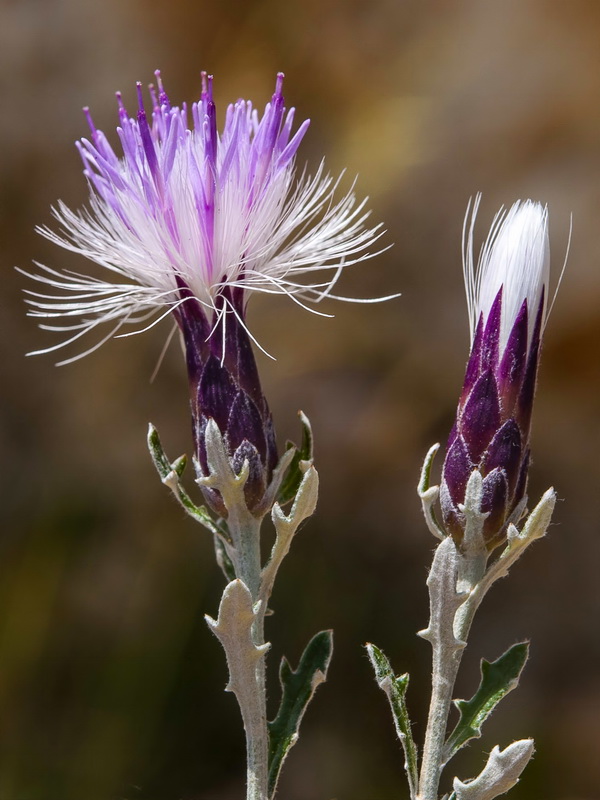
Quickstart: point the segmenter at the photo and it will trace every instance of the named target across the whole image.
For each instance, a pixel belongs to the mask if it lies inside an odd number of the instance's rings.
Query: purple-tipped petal
[[[446,453],[450,449],[456,439],[458,435],[457,423],[455,421],[451,429],[446,446]]]
[[[213,418],[222,433],[226,432],[231,407],[237,396],[238,390],[230,374],[213,355],[210,355],[205,364],[198,387],[198,406],[204,416]]]
[[[156,152],[149,125],[148,124],[144,106],[142,90],[142,84],[138,81],[137,89],[139,108],[137,115],[137,119],[139,127],[140,135],[149,170],[155,182],[160,182],[160,172]]]
[[[541,338],[544,308],[543,294],[536,318],[533,334],[521,389],[517,400],[516,407],[517,418],[526,438],[528,438],[536,386],[537,382],[537,373],[541,343]]]
[[[446,482],[443,479],[440,486],[440,503],[443,523],[447,533],[452,536],[457,545],[461,543],[463,535],[464,516],[459,511],[457,506],[452,499]]]
[[[521,433],[515,419],[509,419],[496,433],[485,454],[482,463],[482,473],[485,475],[500,467],[504,472],[508,481],[509,495],[513,492],[518,479],[522,453]]]
[[[457,504],[464,502],[464,495],[468,478],[474,467],[473,463],[470,459],[464,442],[461,436],[457,436],[447,452],[443,467],[443,480],[448,488],[449,495],[454,503]]]
[[[232,467],[235,473],[239,474],[243,467],[245,461],[247,461],[249,469],[248,477],[244,486],[244,490],[246,502],[249,508],[256,508],[260,503],[263,497],[266,487],[264,467],[262,459],[256,447],[245,439],[233,453],[231,460]]]
[[[528,316],[527,299],[525,299],[509,335],[505,349],[497,373],[498,385],[501,401],[501,411],[504,418],[512,414],[516,398],[521,387],[527,356],[528,322]]]
[[[500,409],[496,381],[492,370],[488,369],[480,377],[473,388],[465,404],[464,409],[459,421],[459,430],[465,441],[470,458],[476,464],[478,463],[500,425]]]
[[[252,400],[245,392],[239,391],[230,407],[226,430],[228,441],[231,451],[236,450],[244,440],[250,441],[255,447],[264,460],[266,453],[266,443],[261,414]]]
[[[464,382],[459,403],[459,410],[463,408],[469,394],[475,384],[481,373],[481,354],[483,335],[483,315],[480,315],[470,352],[469,359],[467,364]]]
[[[489,312],[485,325],[484,330],[481,347],[481,359],[482,369],[487,366],[495,369],[498,362],[503,298],[503,288],[501,287],[497,294]]]
[[[507,514],[507,507],[508,487],[504,469],[496,468],[484,478],[482,489],[483,493],[481,508],[482,512],[489,514],[484,524],[484,536],[487,541],[494,540],[502,533]]]

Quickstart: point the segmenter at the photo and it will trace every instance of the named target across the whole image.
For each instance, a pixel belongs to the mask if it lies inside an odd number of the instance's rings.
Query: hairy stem
[[[439,592],[431,594],[431,607],[432,621],[437,620],[438,632],[430,631],[428,635],[432,644],[432,691],[422,758],[417,800],[437,800],[441,774],[446,762],[445,748],[446,734],[456,679],[469,632],[477,606],[463,603],[457,607],[457,591],[469,594],[485,572],[486,559],[481,557],[469,558],[456,554],[456,581],[452,580],[446,587],[441,586]],[[451,546],[448,540],[445,546]]]
[[[268,735],[266,711],[266,680],[265,659],[261,658],[257,663],[255,674],[256,678],[256,703],[250,714],[245,719],[247,759],[247,800],[268,800]],[[256,646],[264,644],[264,615],[260,612],[253,627],[253,637]]]
[[[432,693],[422,759],[419,788],[418,800],[437,800],[439,783],[443,765],[443,756],[448,717],[451,705],[453,690],[462,654],[458,653],[449,659],[433,657]]]
[[[247,708],[241,708],[246,737],[247,763],[247,800],[268,800],[268,734],[266,708],[266,678],[265,659],[261,658],[257,660],[254,672],[255,685]],[[257,601],[260,588],[261,576],[260,533],[261,520],[257,519],[246,509],[238,507],[230,511],[228,526],[239,556],[239,575],[250,591],[253,601]],[[252,639],[256,646],[264,645],[264,618],[267,607],[262,604],[256,611],[256,617],[252,627]]]

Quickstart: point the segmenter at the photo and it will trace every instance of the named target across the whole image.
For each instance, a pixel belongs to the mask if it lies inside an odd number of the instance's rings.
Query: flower
[[[475,469],[483,476],[482,512],[488,514],[482,530],[489,550],[504,541],[507,524],[518,520],[524,512],[530,455],[529,435],[541,342],[546,319],[549,275],[548,209],[530,200],[516,203],[507,211],[497,215],[476,267],[473,258],[473,231],[480,198],[474,204],[464,252],[464,271],[471,332],[471,350],[454,426],[450,434],[444,463],[440,496],[445,528],[459,545],[464,535],[465,518],[461,510],[469,477]]]
[[[84,108],[92,136],[76,142],[90,187],[90,208],[76,213],[60,202],[53,212],[62,229],[61,234],[44,227],[37,230],[49,240],[100,265],[111,274],[105,279],[40,266],[41,273],[28,276],[52,288],[53,294],[28,291],[29,315],[46,320],[40,327],[68,334],[66,339],[37,353],[56,351],[108,322],[110,331],[86,351],[60,363],[66,363],[94,350],[128,323],[150,327],[172,313],[185,342],[197,459],[204,473],[207,467],[203,435],[209,417],[216,421],[227,442],[234,467],[239,470],[246,459],[251,467],[245,493],[250,508],[257,508],[277,460],[273,424],[261,387],[245,320],[248,293],[285,294],[300,305],[329,296],[344,267],[375,255],[368,250],[381,234],[381,226],[366,227],[365,201],[358,203],[352,189],[336,201],[338,183],[320,166],[312,178],[304,172],[295,184],[294,157],[310,123],[306,119],[293,134],[294,108],[286,112],[282,91],[283,73],[277,76],[275,91],[261,118],[248,101],[240,100],[228,107],[223,132],[218,135],[211,77],[203,73],[201,99],[190,108],[171,106],[157,70],[157,88],[149,86],[153,109],[148,121],[141,84],[137,84],[138,112],[131,118],[117,93],[120,125],[117,130],[123,153],[120,158]],[[207,489],[206,494],[214,508],[223,514],[219,496]]]
[[[112,273],[111,280],[59,271],[40,265],[43,273],[30,276],[63,294],[51,295],[29,292],[30,315],[38,318],[63,320],[62,324],[41,325],[46,329],[72,334],[64,341],[35,353],[51,352],[69,344],[105,322],[114,326],[92,351],[128,323],[140,323],[196,299],[207,317],[232,318],[241,313],[230,300],[230,290],[287,295],[300,304],[328,297],[343,268],[374,255],[367,250],[381,236],[381,226],[366,228],[365,200],[358,204],[352,189],[336,202],[337,184],[321,164],[313,178],[303,172],[294,187],[294,157],[310,123],[306,119],[293,135],[294,108],[286,113],[282,91],[284,74],[277,75],[275,92],[261,119],[249,101],[240,100],[228,107],[223,133],[218,134],[211,76],[204,75],[200,102],[172,108],[157,70],[158,91],[150,85],[153,109],[150,123],[145,112],[141,84],[137,85],[139,110],[130,118],[118,93],[120,127],[116,128],[124,154],[120,159],[84,108],[92,136],[77,143],[90,187],[90,209],[74,212],[60,202],[53,212],[63,230],[59,234],[43,226],[37,230],[49,240],[96,263]]]

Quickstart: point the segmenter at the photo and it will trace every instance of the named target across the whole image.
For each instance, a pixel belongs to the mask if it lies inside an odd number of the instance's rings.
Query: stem
[[[268,734],[266,708],[266,679],[265,658],[258,658],[254,672],[255,685],[248,708],[241,708],[246,737],[247,765],[247,800],[268,800]],[[239,576],[248,588],[255,603],[258,598],[261,580],[260,529],[262,520],[256,519],[247,509],[238,507],[229,511],[228,526],[239,555]],[[252,629],[253,642],[257,646],[264,645],[264,619],[266,607],[263,603],[257,613]]]
[[[443,591],[435,598],[440,608],[432,610],[432,619],[436,616],[444,627],[438,640],[433,642],[432,671],[432,690],[421,767],[417,800],[437,800],[441,775],[446,762],[445,742],[449,716],[456,679],[477,605],[464,603],[456,610],[455,600],[457,588],[460,592],[470,592],[484,574],[487,557],[465,558],[459,554],[457,566],[457,580],[451,594]]]
[[[450,659],[441,658],[434,653],[432,683],[432,692],[423,752],[419,786],[418,800],[437,800],[439,783],[443,765],[443,756],[448,718],[451,705],[453,691],[456,678],[461,659],[461,652],[457,651]]]
[[[268,800],[268,734],[266,712],[266,679],[265,658],[258,659],[255,672],[256,678],[256,705],[252,712],[252,722],[248,725],[245,717],[247,761],[247,800]],[[264,644],[264,616],[260,612],[253,628],[253,636],[255,644]]]

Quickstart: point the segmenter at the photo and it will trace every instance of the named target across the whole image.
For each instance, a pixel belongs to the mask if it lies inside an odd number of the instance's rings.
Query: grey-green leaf
[[[206,507],[195,505],[180,482],[187,463],[186,456],[181,456],[171,463],[165,453],[156,428],[150,423],[147,438],[149,450],[154,464],[163,483],[169,487],[180,504],[188,514],[214,534],[229,537],[227,533],[215,524]]]
[[[299,414],[302,427],[302,445],[297,449],[280,487],[277,498],[280,505],[284,505],[294,499],[304,475],[304,471],[301,467],[301,462],[307,462],[312,463],[313,459],[313,436],[310,422],[304,413],[300,411]],[[288,442],[286,448],[295,447],[294,443]]]
[[[481,725],[490,715],[500,700],[518,685],[519,678],[528,657],[529,643],[523,642],[514,645],[495,661],[491,663],[483,659],[481,663],[481,682],[476,694],[469,700],[456,700],[455,704],[460,712],[460,720],[446,742],[446,763],[469,739],[481,737]]]
[[[412,736],[411,725],[406,704],[406,693],[409,681],[409,674],[404,674],[397,677],[392,669],[389,661],[383,652],[373,644],[367,644],[366,648],[373,667],[378,685],[387,695],[394,721],[395,728],[403,749],[405,757],[405,769],[409,784],[411,798],[416,796],[418,781],[418,759],[417,750]]]
[[[283,761],[298,738],[298,730],[305,711],[318,685],[325,681],[333,649],[333,632],[329,630],[316,634],[307,645],[296,670],[293,672],[286,658],[282,659],[280,669],[280,680],[282,688],[282,697],[276,718],[268,723],[269,737],[269,798],[273,798]]]

